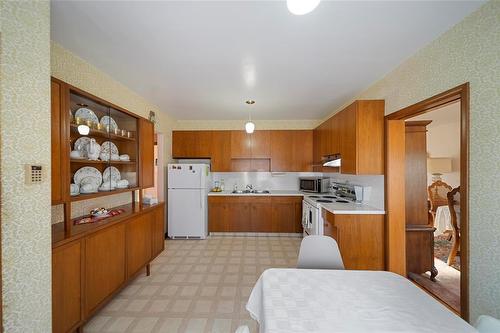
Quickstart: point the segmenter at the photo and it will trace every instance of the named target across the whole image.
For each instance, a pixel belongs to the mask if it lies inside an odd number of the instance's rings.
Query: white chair
[[[250,333],[250,331],[248,327],[249,326],[244,325],[243,326],[239,326],[236,330],[235,333]]]
[[[344,266],[340,252],[336,241],[332,238],[327,236],[311,235],[312,236],[307,236],[302,240],[299,253],[297,268],[308,269],[330,269],[343,270]]]
[[[500,332],[500,320],[497,319],[493,317],[486,315],[481,315],[477,320],[474,326],[479,332],[480,333],[496,333]]]

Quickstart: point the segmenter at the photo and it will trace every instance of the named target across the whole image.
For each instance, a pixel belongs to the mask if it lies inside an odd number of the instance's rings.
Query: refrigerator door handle
[[[204,196],[204,191],[202,190],[200,190],[200,207],[203,208],[204,208],[203,202]]]

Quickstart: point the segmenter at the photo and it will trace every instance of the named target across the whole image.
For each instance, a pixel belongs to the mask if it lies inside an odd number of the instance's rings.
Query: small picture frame
[[[149,114],[149,120],[154,124],[156,124],[156,115],[154,111],[150,111]]]

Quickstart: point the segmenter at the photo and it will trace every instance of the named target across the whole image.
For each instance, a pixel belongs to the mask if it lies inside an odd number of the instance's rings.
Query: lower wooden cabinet
[[[107,302],[113,294],[122,288],[147,265],[164,249],[164,217],[165,209],[163,204],[140,211],[122,221],[88,231],[79,237],[75,236],[74,240],[65,240],[61,245],[53,244],[52,261],[52,282],[53,332],[73,332],[90,318],[94,312]]]
[[[125,280],[125,224],[119,224],[114,226],[101,230],[85,239],[85,296],[85,313],[90,314],[103,301],[110,295],[120,287]]]
[[[82,241],[76,241],[54,249],[52,257],[52,292],[53,296],[52,309],[52,318],[53,332],[67,332],[73,330],[82,319],[81,312],[81,301],[82,297],[81,293],[82,275]]]
[[[346,269],[363,270],[385,270],[384,245],[384,215],[346,214],[334,214],[322,208],[322,215],[324,223],[324,234],[333,238],[337,241],[343,260]]]
[[[209,232],[265,232],[288,233],[302,233],[301,221],[302,217],[302,197],[300,196],[233,196],[209,196]]]

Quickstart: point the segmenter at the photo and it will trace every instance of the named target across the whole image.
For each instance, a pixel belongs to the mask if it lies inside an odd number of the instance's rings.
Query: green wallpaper
[[[470,106],[471,110],[470,129],[470,274],[470,309],[472,322],[481,314],[489,314],[500,318],[500,209],[499,200],[500,178],[500,1],[490,1],[399,66],[385,77],[360,94],[357,98],[382,98],[386,100],[386,113],[388,114],[466,82],[470,82]]]
[[[51,279],[50,176],[50,59],[50,14],[48,1],[0,1],[0,60],[0,95],[1,176],[2,262],[3,310],[5,332],[40,332],[45,333],[51,331]],[[24,185],[24,164],[39,163],[47,168],[47,179],[42,184]]]

